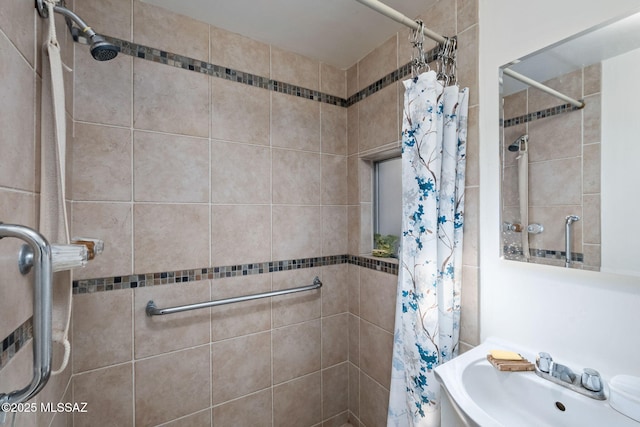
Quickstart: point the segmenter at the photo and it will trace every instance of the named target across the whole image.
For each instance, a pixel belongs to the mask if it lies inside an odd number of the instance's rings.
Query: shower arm
[[[63,6],[54,5],[53,9],[55,13],[59,13],[62,15],[68,20],[70,20],[76,24],[80,29],[84,33],[90,38],[96,35],[95,31],[81,18],[77,14],[70,10],[65,7],[62,1]],[[45,0],[36,0],[36,5],[39,15],[43,18],[49,18],[49,13],[47,8],[45,4]],[[70,28],[71,31],[71,25]]]

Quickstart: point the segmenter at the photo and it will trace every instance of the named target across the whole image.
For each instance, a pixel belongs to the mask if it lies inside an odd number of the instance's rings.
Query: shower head
[[[108,42],[101,36],[95,33],[94,36],[90,37],[91,41],[90,52],[94,59],[101,61],[107,61],[112,59],[116,57],[119,51],[119,49],[114,45]]]
[[[118,47],[106,41],[104,37],[95,33],[95,31],[81,18],[75,13],[63,6],[65,2],[61,1],[60,4],[53,7],[54,12],[63,15],[71,32],[75,39],[79,31],[85,34],[91,42],[90,51],[95,60],[102,61],[110,60],[116,57],[119,51]],[[45,6],[43,0],[36,0],[36,6],[41,17],[45,18],[49,18],[49,14],[48,10]],[[73,28],[74,23],[79,28]]]
[[[523,147],[524,144],[525,148],[528,141],[528,136],[529,135],[525,134],[515,140],[508,148],[508,150],[512,152],[516,152],[520,151]]]
[[[565,217],[565,222],[567,226],[571,225],[572,223],[580,220],[580,216],[574,215],[569,215]]]

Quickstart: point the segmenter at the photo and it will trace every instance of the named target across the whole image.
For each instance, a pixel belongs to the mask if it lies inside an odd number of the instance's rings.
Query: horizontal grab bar
[[[148,302],[145,310],[148,317],[149,316],[164,315],[204,308],[222,305],[240,302],[258,299],[283,295],[300,292],[318,289],[322,287],[322,283],[318,277],[315,277],[312,285],[262,293],[211,301],[166,308],[158,308],[152,300]]]

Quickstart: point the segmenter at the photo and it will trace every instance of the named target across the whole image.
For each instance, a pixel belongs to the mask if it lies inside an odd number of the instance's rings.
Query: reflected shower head
[[[513,152],[517,152],[521,150],[524,143],[525,147],[528,141],[528,136],[529,135],[525,134],[515,140],[508,148],[509,151]]]
[[[90,52],[94,59],[101,61],[107,61],[112,59],[116,57],[119,51],[119,49],[114,45],[108,42],[101,35],[95,34],[91,38]]]
[[[79,31],[85,34],[91,42],[90,51],[95,60],[102,61],[106,61],[115,58],[119,52],[119,48],[111,43],[107,42],[103,36],[96,34],[94,30],[81,18],[76,13],[64,7],[64,3],[62,0],[59,5],[53,6],[53,11],[64,16],[68,26],[73,35],[75,40]],[[48,10],[45,6],[43,0],[36,0],[36,5],[39,15],[44,18],[49,18],[49,14]],[[74,23],[79,28],[73,28]]]

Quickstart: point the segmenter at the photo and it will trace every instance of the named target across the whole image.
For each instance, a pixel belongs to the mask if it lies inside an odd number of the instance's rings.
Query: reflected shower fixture
[[[75,39],[79,31],[84,33],[90,41],[90,52],[94,59],[101,61],[107,61],[116,57],[119,51],[118,47],[106,41],[104,37],[96,33],[85,21],[72,11],[64,7],[64,3],[62,0],[59,5],[54,5],[53,10],[57,13],[63,15],[71,32]],[[36,7],[41,18],[49,18],[49,13],[44,0],[36,0]],[[75,23],[77,27],[72,26]]]
[[[508,148],[509,151],[513,152],[517,152],[525,148],[528,141],[528,134],[524,134],[515,140]]]
[[[569,269],[573,262],[572,257],[572,224],[577,221],[581,220],[580,216],[574,215],[568,215],[565,219],[565,267]]]

